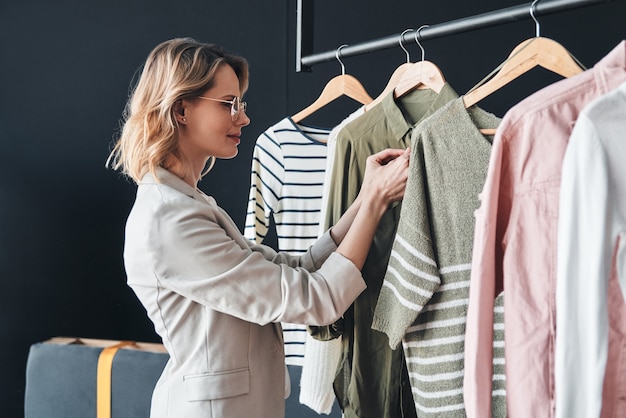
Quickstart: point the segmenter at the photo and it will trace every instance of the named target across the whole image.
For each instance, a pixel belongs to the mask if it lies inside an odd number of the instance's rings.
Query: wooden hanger
[[[410,55],[408,51],[403,44],[403,38],[404,34],[414,29],[408,29],[403,31],[399,38],[399,44],[401,48],[402,48],[406,55],[406,62],[397,67],[392,74],[389,79],[386,86],[378,96],[370,103],[365,106],[366,112],[379,103],[389,94],[394,90],[401,78],[403,74],[412,64],[410,61]]]
[[[580,73],[586,70],[580,62],[559,43],[551,39],[540,36],[539,23],[534,15],[534,6],[538,0],[534,0],[531,6],[530,13],[536,25],[536,37],[525,40],[515,47],[507,59],[489,75],[462,97],[466,107],[470,107],[487,96],[533,68],[539,66],[567,78]],[[490,78],[495,71],[494,77]]]
[[[339,50],[346,45],[341,45],[337,51],[336,56],[341,64],[342,70],[342,74],[334,77],[327,83],[319,96],[313,103],[291,117],[296,124],[324,106],[340,97],[345,96],[351,98],[364,105],[370,104],[373,100],[361,83],[353,76],[345,73],[345,68],[339,57]]]
[[[394,71],[390,77],[388,82],[386,86],[380,94],[371,102],[365,106],[366,112],[379,103],[389,94],[395,89],[402,76],[407,69],[414,64],[410,63],[404,63],[397,67]]]
[[[403,74],[394,90],[394,94],[396,98],[401,97],[413,90],[417,88],[428,88],[438,93],[441,91],[445,83],[444,77],[440,69],[433,63],[429,61],[420,61],[411,65]]]
[[[585,70],[565,48],[556,41],[543,37],[534,37],[519,44],[501,66],[493,78],[481,85],[481,83],[464,95],[463,100],[466,107],[471,106],[536,66],[540,66],[555,73],[567,78],[580,73]]]
[[[364,105],[372,102],[374,100],[369,95],[362,85],[354,76],[347,74],[342,74],[331,79],[326,85],[318,98],[309,106],[292,116],[292,120],[297,123],[299,122],[324,106],[342,96],[346,96],[351,98]]]
[[[412,64],[404,71],[394,90],[394,96],[397,98],[401,97],[417,88],[428,88],[439,93],[445,84],[445,79],[440,69],[433,63],[424,59],[424,50],[418,39],[419,30],[429,25],[424,25],[415,31],[415,38],[416,42],[422,51],[422,60]]]

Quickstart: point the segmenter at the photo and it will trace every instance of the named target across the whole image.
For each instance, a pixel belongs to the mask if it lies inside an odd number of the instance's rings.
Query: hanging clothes
[[[492,330],[495,295],[504,289],[506,294],[505,319],[506,396],[508,417],[553,417],[555,408],[554,371],[556,320],[555,305],[558,201],[563,157],[572,128],[584,106],[596,98],[617,87],[626,77],[626,42],[622,42],[591,69],[573,77],[561,80],[538,91],[511,108],[504,116],[495,137],[486,180],[476,217],[465,347],[464,398],[468,417],[486,418],[491,414],[492,345],[493,337]]]
[[[333,383],[341,352],[341,339],[337,338],[327,341],[318,341],[307,332],[305,337],[304,356],[300,385],[299,402],[307,406],[319,414],[330,414],[336,399],[333,389]],[[350,122],[362,115],[365,111],[365,106],[361,106],[347,117],[331,130],[326,143],[327,152],[325,173],[323,185],[320,219],[325,219],[328,205],[328,191],[330,190],[331,174],[334,161],[336,142],[339,132]],[[319,222],[318,236],[322,236],[326,231],[322,222]]]
[[[626,166],[623,161],[626,156],[626,83],[622,83],[619,88],[596,99],[583,110],[577,120],[565,152],[559,206],[557,284],[556,290],[557,314],[556,363],[556,416],[565,418],[608,417],[625,416],[624,401],[617,401],[626,395],[626,385],[623,381],[626,368],[623,358],[626,354],[625,336],[621,332],[611,364],[606,362],[609,355],[609,331],[611,326],[620,331],[626,321],[625,316],[617,317],[620,322],[611,321],[609,309],[623,313],[626,287]],[[607,363],[617,372],[604,374]],[[614,282],[613,291],[608,293],[610,280]],[[603,404],[603,385],[607,395]]]
[[[261,134],[257,139],[253,152],[249,198],[244,231],[245,237],[256,243],[262,243],[268,232],[273,215],[279,250],[295,254],[303,253],[317,240],[321,207],[322,193],[326,163],[326,143],[330,129],[314,128],[296,124],[289,118],[284,118]],[[306,336],[306,327],[299,324],[282,323],[286,364],[302,366],[304,356]]]
[[[449,103],[416,127],[412,133],[410,171],[397,230],[389,263],[374,315],[372,327],[388,335],[390,347],[395,348],[402,341],[416,410],[419,417],[465,417],[463,397],[463,360],[466,316],[468,299],[475,209],[479,206],[478,195],[485,181],[491,148],[491,138],[481,134],[480,129],[496,129],[501,119],[475,106],[466,109],[461,97]]]
[[[363,268],[362,273],[368,287],[344,315],[343,322],[321,330],[313,330],[315,339],[340,334],[342,339],[342,355],[334,384],[335,392],[345,418],[379,418],[416,417],[402,349],[390,349],[386,335],[371,329],[373,312],[385,272],[401,206],[397,204],[387,211],[381,220]],[[335,162],[333,168],[326,227],[334,224],[355,199],[361,186],[367,157],[386,148],[405,148],[409,145],[412,128],[458,95],[447,83],[439,93],[426,89],[416,89],[396,101],[391,93],[378,104],[343,129],[338,136]]]
[[[324,222],[328,217],[327,213],[329,206],[330,193],[332,182],[332,176],[336,153],[337,143],[337,139],[341,130],[349,123],[357,119],[364,114],[366,110],[366,106],[361,106],[347,117],[334,128],[331,131],[328,137],[327,144],[327,153],[325,173],[322,196],[320,219],[323,220],[319,222],[318,236],[322,235],[331,227]]]

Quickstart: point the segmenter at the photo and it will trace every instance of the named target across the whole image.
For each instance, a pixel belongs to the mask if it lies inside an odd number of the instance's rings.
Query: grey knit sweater
[[[410,172],[397,231],[388,267],[375,311],[372,328],[388,334],[390,347],[396,347],[402,340],[417,413],[419,417],[464,417],[463,392],[463,363],[465,328],[468,302],[474,226],[474,211],[479,207],[479,197],[486,177],[491,147],[491,138],[481,134],[479,128],[496,128],[501,119],[474,106],[466,110],[461,97],[449,103],[417,126],[412,136]]]

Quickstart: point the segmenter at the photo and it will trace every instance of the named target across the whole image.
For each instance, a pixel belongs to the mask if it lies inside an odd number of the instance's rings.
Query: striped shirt
[[[296,124],[289,118],[284,118],[261,134],[257,139],[253,153],[249,198],[244,231],[245,236],[256,243],[262,243],[269,230],[272,217],[276,230],[278,250],[295,254],[304,252],[317,240],[320,217],[323,186],[326,166],[326,141],[330,132],[328,129],[314,128]],[[302,325],[283,323],[286,364],[302,366],[307,328]]]

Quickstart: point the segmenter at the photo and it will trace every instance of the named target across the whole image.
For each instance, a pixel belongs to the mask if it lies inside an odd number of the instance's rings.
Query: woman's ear
[[[180,124],[184,124],[188,121],[187,120],[185,116],[185,108],[182,100],[177,100],[174,104],[173,109],[174,115],[176,119],[176,121]]]

